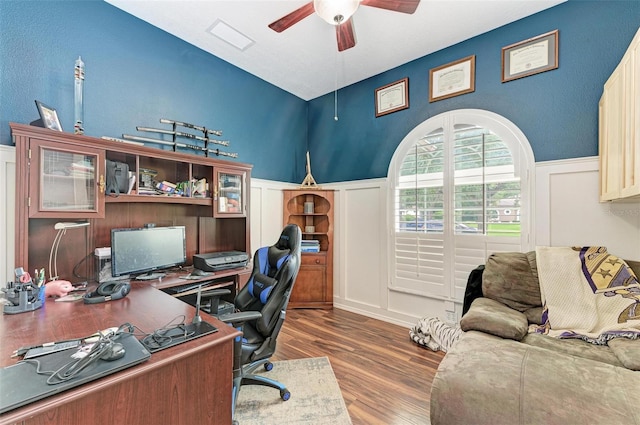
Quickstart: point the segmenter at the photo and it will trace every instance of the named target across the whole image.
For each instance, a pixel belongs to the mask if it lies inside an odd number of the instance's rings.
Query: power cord
[[[83,352],[82,349],[72,356],[72,360],[66,363],[54,371],[45,371],[41,370],[41,362],[38,358],[22,360],[20,363],[26,363],[35,364],[37,374],[45,375],[49,375],[46,382],[50,385],[55,385],[69,380],[75,377],[89,366],[95,363],[120,338],[126,334],[133,334],[134,328],[131,324],[125,323],[112,332],[103,333],[102,330],[98,332],[95,343],[92,337],[86,338],[85,341],[91,341],[89,345],[85,345],[82,347],[90,347],[88,352]]]
[[[183,341],[193,336],[196,332],[188,328],[185,322],[186,318],[185,314],[177,316],[162,327],[157,329],[140,340],[141,343],[149,350],[154,351],[169,345],[178,340]],[[177,319],[181,322],[176,323]]]

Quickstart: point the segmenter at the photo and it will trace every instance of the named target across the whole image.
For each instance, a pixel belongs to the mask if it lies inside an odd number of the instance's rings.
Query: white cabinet
[[[603,93],[599,105],[599,146],[600,168],[600,202],[640,197],[640,31],[639,29],[621,61],[605,84]]]

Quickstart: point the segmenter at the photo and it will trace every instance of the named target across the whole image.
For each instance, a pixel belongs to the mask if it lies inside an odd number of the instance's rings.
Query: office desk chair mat
[[[143,362],[150,358],[150,353],[132,334],[125,334],[116,341],[125,347],[125,355],[117,360],[109,361],[98,359],[83,370],[76,376],[68,380],[52,385],[46,383],[49,376],[36,373],[36,364],[32,363],[22,362],[0,369],[0,415],[8,411],[59,393]],[[76,348],[46,355],[37,358],[40,362],[40,371],[55,371],[65,364],[72,360],[71,355],[77,352]]]
[[[201,322],[185,324],[163,331],[157,331],[153,334],[146,337],[141,340],[143,346],[152,353],[204,336],[219,331],[216,327],[204,321]]]

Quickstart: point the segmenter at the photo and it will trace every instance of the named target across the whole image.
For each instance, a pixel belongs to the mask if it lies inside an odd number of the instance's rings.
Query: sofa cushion
[[[625,260],[627,264],[632,270],[636,276],[637,277],[640,279],[640,261],[626,260]]]
[[[542,306],[536,263],[536,255],[534,250],[526,253],[510,252],[493,254],[488,257],[485,267],[482,284],[483,296],[500,302],[514,309],[522,312],[530,308]]]
[[[640,424],[640,373],[596,361],[565,355],[545,349],[472,331],[466,333],[447,354],[440,364],[432,385],[430,404],[431,425],[513,425],[622,424]]]
[[[503,338],[512,339],[518,341],[522,339],[527,333],[528,327],[528,322],[526,316],[522,313],[512,309],[492,299],[482,297],[474,300],[468,312],[462,318],[460,322],[460,326],[463,331],[469,331],[471,330],[483,332]]]
[[[611,349],[611,350],[626,368],[631,370],[640,371],[640,340],[634,340],[623,338],[616,338],[608,341],[608,345]]]
[[[523,312],[527,318],[529,324],[533,324],[540,325],[544,323],[542,317],[544,310],[542,306],[538,306],[540,307],[535,307],[528,309],[524,311]]]
[[[560,339],[540,334],[532,333],[526,335],[520,342],[546,349],[555,352],[597,361],[621,367],[623,366],[622,362],[610,348],[605,345],[597,345],[578,339]]]

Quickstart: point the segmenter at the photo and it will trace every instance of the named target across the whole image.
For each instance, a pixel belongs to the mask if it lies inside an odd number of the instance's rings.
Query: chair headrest
[[[267,248],[267,259],[270,271],[271,270],[274,272],[280,269],[281,266],[288,257],[290,253],[291,249],[281,249],[276,246],[272,246]]]
[[[282,231],[278,241],[275,245],[278,249],[283,250],[289,250],[295,252],[299,249],[300,243],[300,237],[301,233],[297,225],[293,224],[288,224]]]

